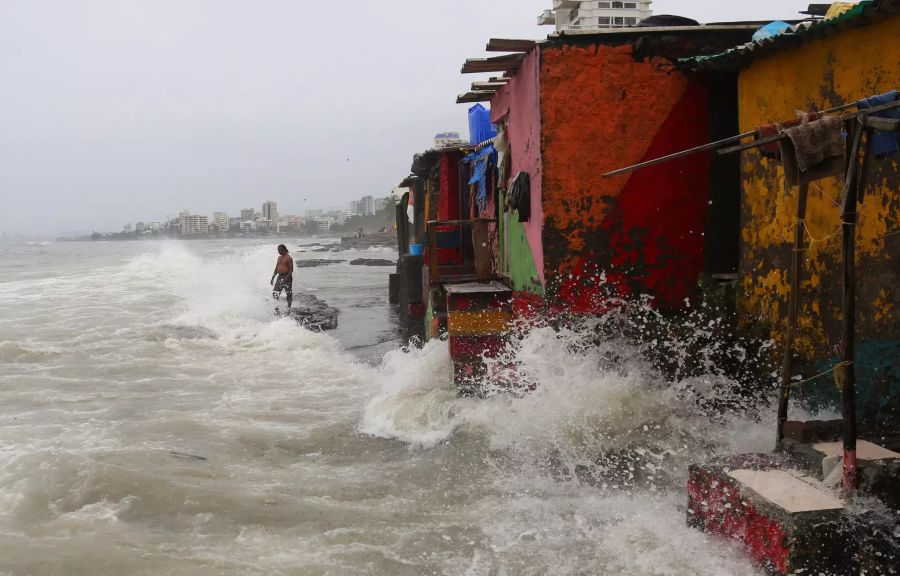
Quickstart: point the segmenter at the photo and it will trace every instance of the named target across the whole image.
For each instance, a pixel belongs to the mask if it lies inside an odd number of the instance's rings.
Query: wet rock
[[[292,307],[288,309],[276,308],[276,316],[280,317],[289,316],[305,327],[318,330],[332,330],[338,327],[339,310],[328,305],[311,294],[295,294]]]
[[[208,461],[208,458],[201,456],[182,452],[172,451],[168,454],[175,458],[183,460],[196,461]]]
[[[350,265],[359,266],[385,266],[383,267],[392,266],[390,267],[396,266],[396,262],[384,259],[369,259],[361,258],[350,261]]]
[[[299,260],[295,261],[295,268],[310,268],[326,266],[331,265],[340,264],[346,261],[341,260],[324,259],[317,259],[313,260]]]
[[[376,233],[363,236],[343,237],[341,240],[341,244],[344,249],[365,249],[373,247],[397,247],[397,237],[395,233]]]

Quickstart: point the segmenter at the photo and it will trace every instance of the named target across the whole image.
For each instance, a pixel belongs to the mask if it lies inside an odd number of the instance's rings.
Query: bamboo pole
[[[735,143],[747,138],[752,137],[757,135],[757,130],[748,132],[710,143],[630,166],[609,172],[602,175],[605,178],[611,177],[622,174],[653,166],[702,152],[716,149],[726,145]],[[843,111],[857,106],[856,102],[839,106],[821,112],[821,114],[829,114]],[[763,143],[762,141],[742,145],[750,148]],[[771,141],[777,141],[777,138]]]
[[[806,215],[808,199],[809,183],[805,176],[801,175],[800,180],[798,198],[798,208],[796,221],[789,300],[787,333],[785,337],[781,381],[781,390],[778,409],[777,444],[779,448],[784,438],[784,429],[788,416],[788,407],[791,389],[791,381],[793,374],[793,351],[799,312],[800,294],[803,258],[805,250]]]
[[[768,144],[775,143],[788,137],[783,134],[779,134],[773,136],[760,139],[753,142],[738,145],[720,150],[716,153],[723,155],[739,152],[762,146]],[[895,108],[900,107],[900,100],[894,102],[863,110],[854,113],[842,115],[841,118],[844,121],[852,120],[859,117],[866,117],[876,113]]]
[[[842,362],[839,368],[842,394],[843,446],[843,487],[846,494],[851,495],[857,488],[857,435],[855,353],[856,295],[856,235],[858,195],[859,191],[856,171],[859,164],[859,154],[861,141],[865,128],[865,119],[861,117],[860,121],[856,122],[844,190],[842,206],[842,254],[843,264],[842,319]]]

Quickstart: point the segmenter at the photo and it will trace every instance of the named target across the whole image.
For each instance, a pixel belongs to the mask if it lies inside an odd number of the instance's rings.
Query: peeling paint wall
[[[491,118],[493,123],[501,123],[505,118],[508,122],[507,134],[512,162],[511,177],[522,171],[529,172],[531,182],[531,217],[528,223],[509,222],[508,232],[513,236],[508,240],[506,255],[507,265],[501,266],[510,272],[533,267],[539,283],[534,283],[529,273],[512,276],[514,290],[535,291],[544,284],[542,226],[543,222],[542,191],[543,169],[541,151],[540,80],[540,49],[535,48],[528,54],[519,70],[505,87],[498,91],[491,103]],[[519,233],[524,234],[525,242],[515,241]]]
[[[739,82],[741,132],[748,131],[758,126],[791,118],[793,111],[817,107],[824,109],[900,87],[900,14],[884,21],[815,41],[759,59],[742,72]],[[739,308],[743,325],[781,341],[786,328],[790,262],[797,206],[797,189],[784,192],[783,171],[775,161],[762,158],[756,150],[742,154],[742,185],[741,292]],[[895,343],[899,342],[898,299],[900,295],[900,235],[895,234],[900,226],[900,155],[884,160],[873,160],[864,203],[859,206],[857,291],[858,333],[861,340]],[[797,350],[802,361],[815,364],[839,354],[841,320],[841,233],[839,201],[842,183],[838,177],[819,181],[811,186],[807,219],[809,250],[805,260]],[[867,383],[861,382],[861,393],[865,395]]]
[[[703,270],[703,241],[709,195],[711,156],[702,154],[605,180],[601,173],[709,142],[709,88],[703,79],[691,79],[663,58],[635,58],[631,44],[617,45],[564,45],[542,49],[540,103],[543,121],[542,150],[544,162],[543,200],[544,218],[544,275],[548,295],[571,312],[588,313],[603,309],[609,296],[650,294],[661,308],[677,308],[696,294],[698,278]]]

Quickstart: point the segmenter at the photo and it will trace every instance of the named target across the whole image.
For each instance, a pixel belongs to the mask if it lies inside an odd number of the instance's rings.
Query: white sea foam
[[[727,384],[720,374],[693,374],[669,383],[625,341],[590,341],[585,331],[532,330],[510,352],[522,381],[537,384],[532,395],[498,394],[485,400],[458,399],[452,386],[447,342],[430,342],[424,348],[389,352],[378,367],[366,366],[347,353],[336,335],[314,333],[273,315],[269,284],[275,247],[254,242],[216,243],[60,243],[45,247],[63,263],[48,279],[30,269],[6,275],[0,289],[0,348],[0,537],[0,573],[44,575],[65,573],[498,575],[647,574],[754,574],[741,550],[685,528],[683,484],[686,464],[723,452],[767,450],[771,441],[770,411],[734,415],[722,426],[697,409],[697,396],[716,396]],[[364,322],[387,322],[385,270],[342,266],[300,271],[296,285],[343,307],[341,338],[351,340],[371,329]],[[633,476],[612,474],[618,465],[635,468]],[[64,304],[55,308],[41,305],[54,299]]]

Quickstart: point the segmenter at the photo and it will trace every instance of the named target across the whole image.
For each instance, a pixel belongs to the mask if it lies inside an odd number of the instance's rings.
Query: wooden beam
[[[492,91],[472,91],[465,94],[462,94],[457,97],[457,104],[481,102],[486,102],[491,100],[495,93]]]
[[[486,47],[486,51],[491,52],[516,52],[527,53],[537,44],[534,40],[513,39],[503,39],[491,38]]]
[[[510,80],[510,78],[506,76],[503,76],[499,77],[491,77],[489,80],[490,83],[508,83]]]
[[[502,83],[486,82],[474,82],[472,85],[472,91],[496,91],[503,87],[504,87],[508,84],[504,82]]]
[[[462,74],[489,72],[507,72],[516,70],[520,67],[525,55],[523,54],[510,54],[506,55],[484,59],[467,59],[461,70]]]

